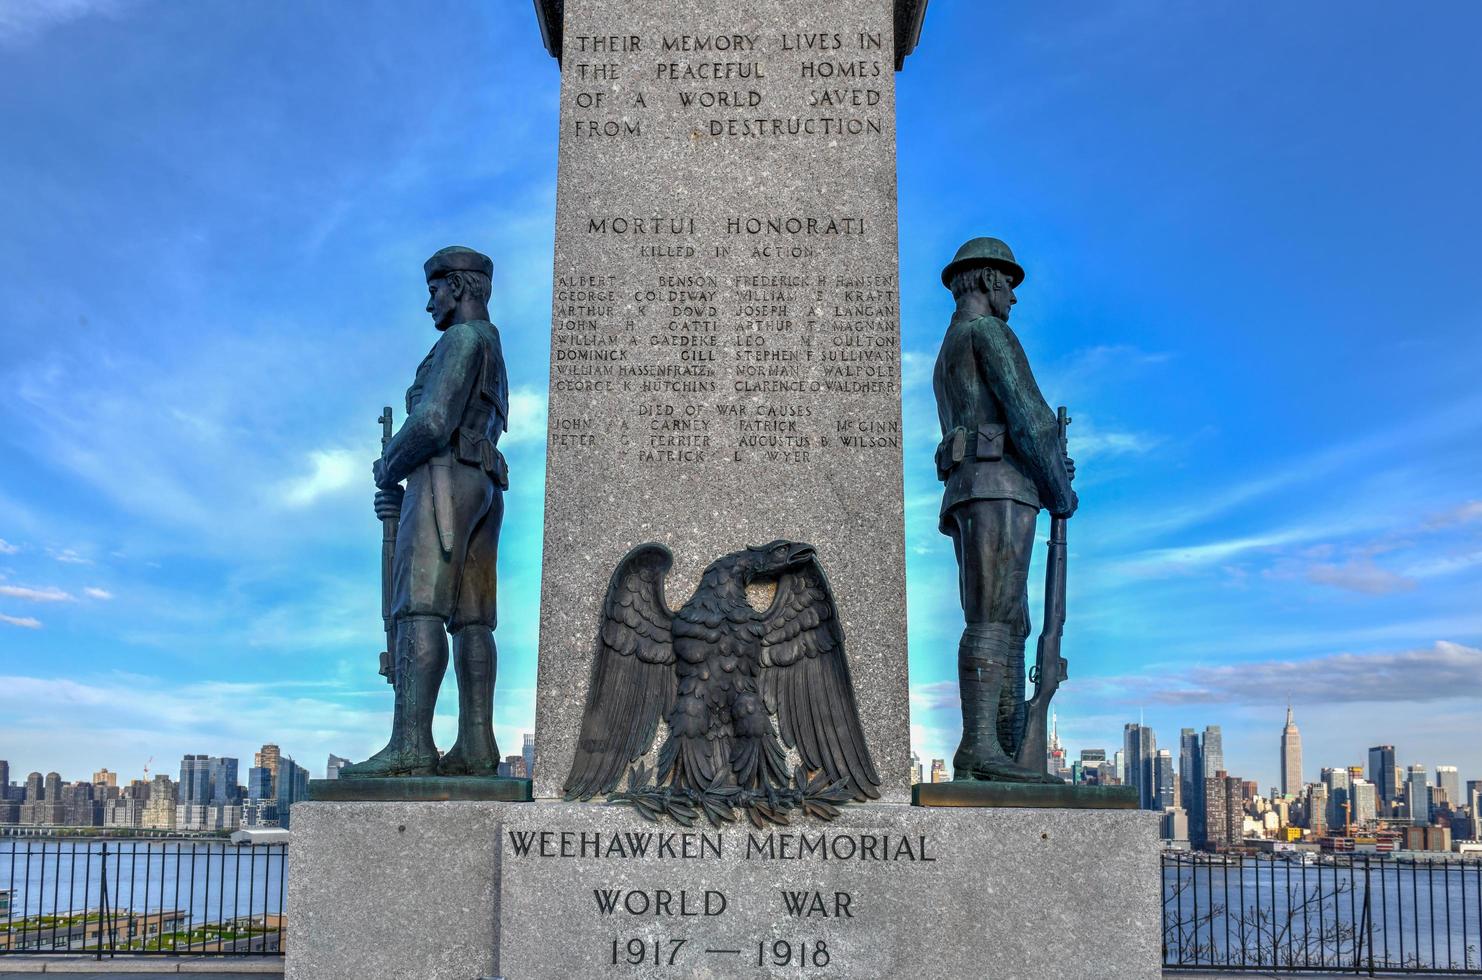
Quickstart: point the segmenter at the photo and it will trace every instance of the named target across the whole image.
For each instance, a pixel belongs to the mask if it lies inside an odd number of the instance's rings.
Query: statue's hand
[[[1075,461],[1067,453],[1063,457],[1068,481],[1073,481],[1075,477],[1076,473]]]
[[[376,517],[381,520],[399,520],[404,494],[404,490],[399,486],[394,485],[390,488],[379,490],[374,497]]]
[[[387,480],[386,467],[386,461],[383,456],[375,460],[373,464],[373,478],[376,486],[387,491],[398,484]]]
[[[1067,508],[1059,511],[1052,510],[1052,516],[1059,518],[1068,518],[1072,516],[1078,508],[1078,495],[1071,491]]]

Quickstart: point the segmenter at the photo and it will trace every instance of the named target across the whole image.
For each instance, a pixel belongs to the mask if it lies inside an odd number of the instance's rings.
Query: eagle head
[[[764,545],[751,547],[740,554],[743,577],[748,583],[753,580],[776,577],[786,572],[798,569],[813,560],[815,553],[813,547],[803,543],[779,539]]]

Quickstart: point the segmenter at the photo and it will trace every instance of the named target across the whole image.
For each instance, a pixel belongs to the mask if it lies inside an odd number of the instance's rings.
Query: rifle
[[[1067,662],[1060,654],[1066,607],[1066,517],[1052,517],[1049,538],[1044,595],[1045,613],[1037,650],[1036,663],[1028,675],[1036,687],[1033,696],[1028,700],[1024,732],[1020,740],[1015,760],[1018,765],[1039,772],[1048,771],[1046,738],[1049,704],[1061,681],[1067,679]],[[1066,450],[1066,432],[1071,420],[1066,407],[1060,406],[1057,412],[1057,426],[1062,453]]]
[[[386,636],[386,648],[379,654],[379,673],[386,678],[388,684],[395,685],[394,653],[395,649],[395,624],[392,617],[393,566],[399,517],[382,518],[383,531],[381,568],[382,574],[382,610],[383,626]],[[393,435],[393,424],[392,407],[386,406],[378,420],[382,426],[381,446],[383,454]]]

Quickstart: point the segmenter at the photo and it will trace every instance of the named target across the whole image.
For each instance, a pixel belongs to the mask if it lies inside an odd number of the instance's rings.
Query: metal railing
[[[90,840],[19,839],[0,843],[0,955],[9,954],[177,955],[282,956],[285,946],[286,844],[232,845],[224,841]]]
[[[1162,859],[1163,897],[1163,961],[1165,968],[1236,970],[1349,972],[1354,974],[1415,973],[1482,976],[1482,863],[1440,859],[1432,861],[1350,854],[1213,855],[1165,852]]]

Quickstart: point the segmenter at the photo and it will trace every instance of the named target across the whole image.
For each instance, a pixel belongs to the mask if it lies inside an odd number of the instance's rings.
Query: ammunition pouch
[[[966,459],[981,461],[997,461],[1003,459],[1007,428],[1004,423],[982,423],[971,433],[966,427],[957,427],[945,436],[936,450],[936,464],[938,479],[945,482],[955,468]]]
[[[455,432],[452,444],[453,455],[459,462],[476,467],[484,471],[502,492],[509,487],[507,462],[494,443],[481,433],[469,428],[460,428]]]

